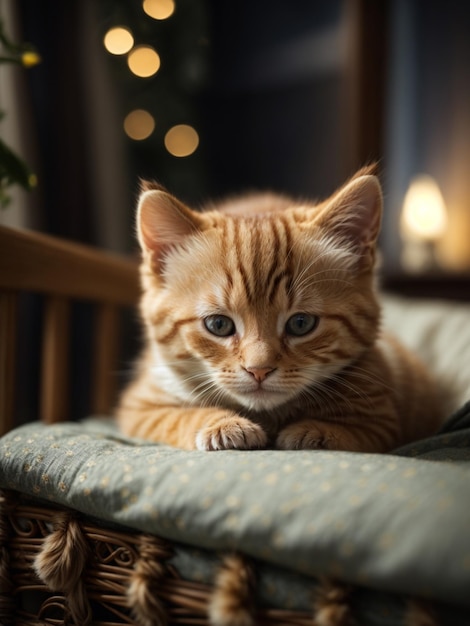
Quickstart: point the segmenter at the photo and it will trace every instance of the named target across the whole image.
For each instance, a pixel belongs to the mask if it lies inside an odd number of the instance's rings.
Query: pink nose
[[[267,367],[247,367],[246,370],[248,372],[253,376],[258,383],[263,382],[267,377],[270,374],[275,370],[275,368]]]

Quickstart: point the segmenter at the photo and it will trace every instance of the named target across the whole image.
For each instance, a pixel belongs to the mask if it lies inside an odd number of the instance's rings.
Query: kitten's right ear
[[[162,260],[169,250],[180,243],[186,237],[199,231],[202,226],[202,220],[198,213],[190,209],[162,188],[144,187],[144,191],[140,194],[137,210],[137,236],[143,252],[150,255],[152,264],[156,270],[161,269]]]

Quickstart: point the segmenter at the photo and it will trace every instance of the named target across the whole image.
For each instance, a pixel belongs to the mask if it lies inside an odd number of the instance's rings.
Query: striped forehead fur
[[[173,267],[175,263],[186,261],[191,270],[196,269],[194,263],[202,260],[209,265],[202,267],[198,266],[197,270],[210,277],[225,260],[232,264],[249,263],[246,271],[255,271],[261,279],[267,279],[266,273],[273,272],[289,260],[296,265],[308,258],[308,264],[301,269],[303,277],[315,263],[329,264],[332,270],[345,271],[353,267],[357,256],[350,241],[311,227],[300,230],[296,224],[288,224],[275,213],[261,218],[221,216],[216,227],[207,231],[196,232],[168,250],[166,267],[163,274],[167,277],[171,274],[177,280]],[[299,230],[294,236],[293,229]],[[217,253],[223,253],[222,259]]]

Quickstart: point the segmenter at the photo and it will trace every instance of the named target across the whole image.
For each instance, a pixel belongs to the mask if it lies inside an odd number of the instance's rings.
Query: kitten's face
[[[352,241],[322,224],[320,209],[294,207],[284,211],[253,218],[211,212],[197,217],[197,226],[184,235],[180,244],[152,251],[143,263],[144,289],[142,310],[153,349],[153,371],[157,384],[192,404],[234,407],[256,412],[275,409],[298,396],[305,396],[361,354],[375,339],[378,320],[378,306],[373,293],[371,264]]]

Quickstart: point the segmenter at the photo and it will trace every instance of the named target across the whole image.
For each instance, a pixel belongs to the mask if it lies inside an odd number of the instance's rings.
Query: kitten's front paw
[[[265,447],[267,440],[266,434],[260,426],[247,419],[235,415],[222,418],[213,424],[202,429],[196,434],[196,449],[207,451],[229,449],[253,449]]]
[[[279,432],[275,444],[276,449],[292,450],[313,449],[335,449],[335,445],[334,438],[328,435],[328,433],[318,427],[314,421],[309,420],[291,424]]]

